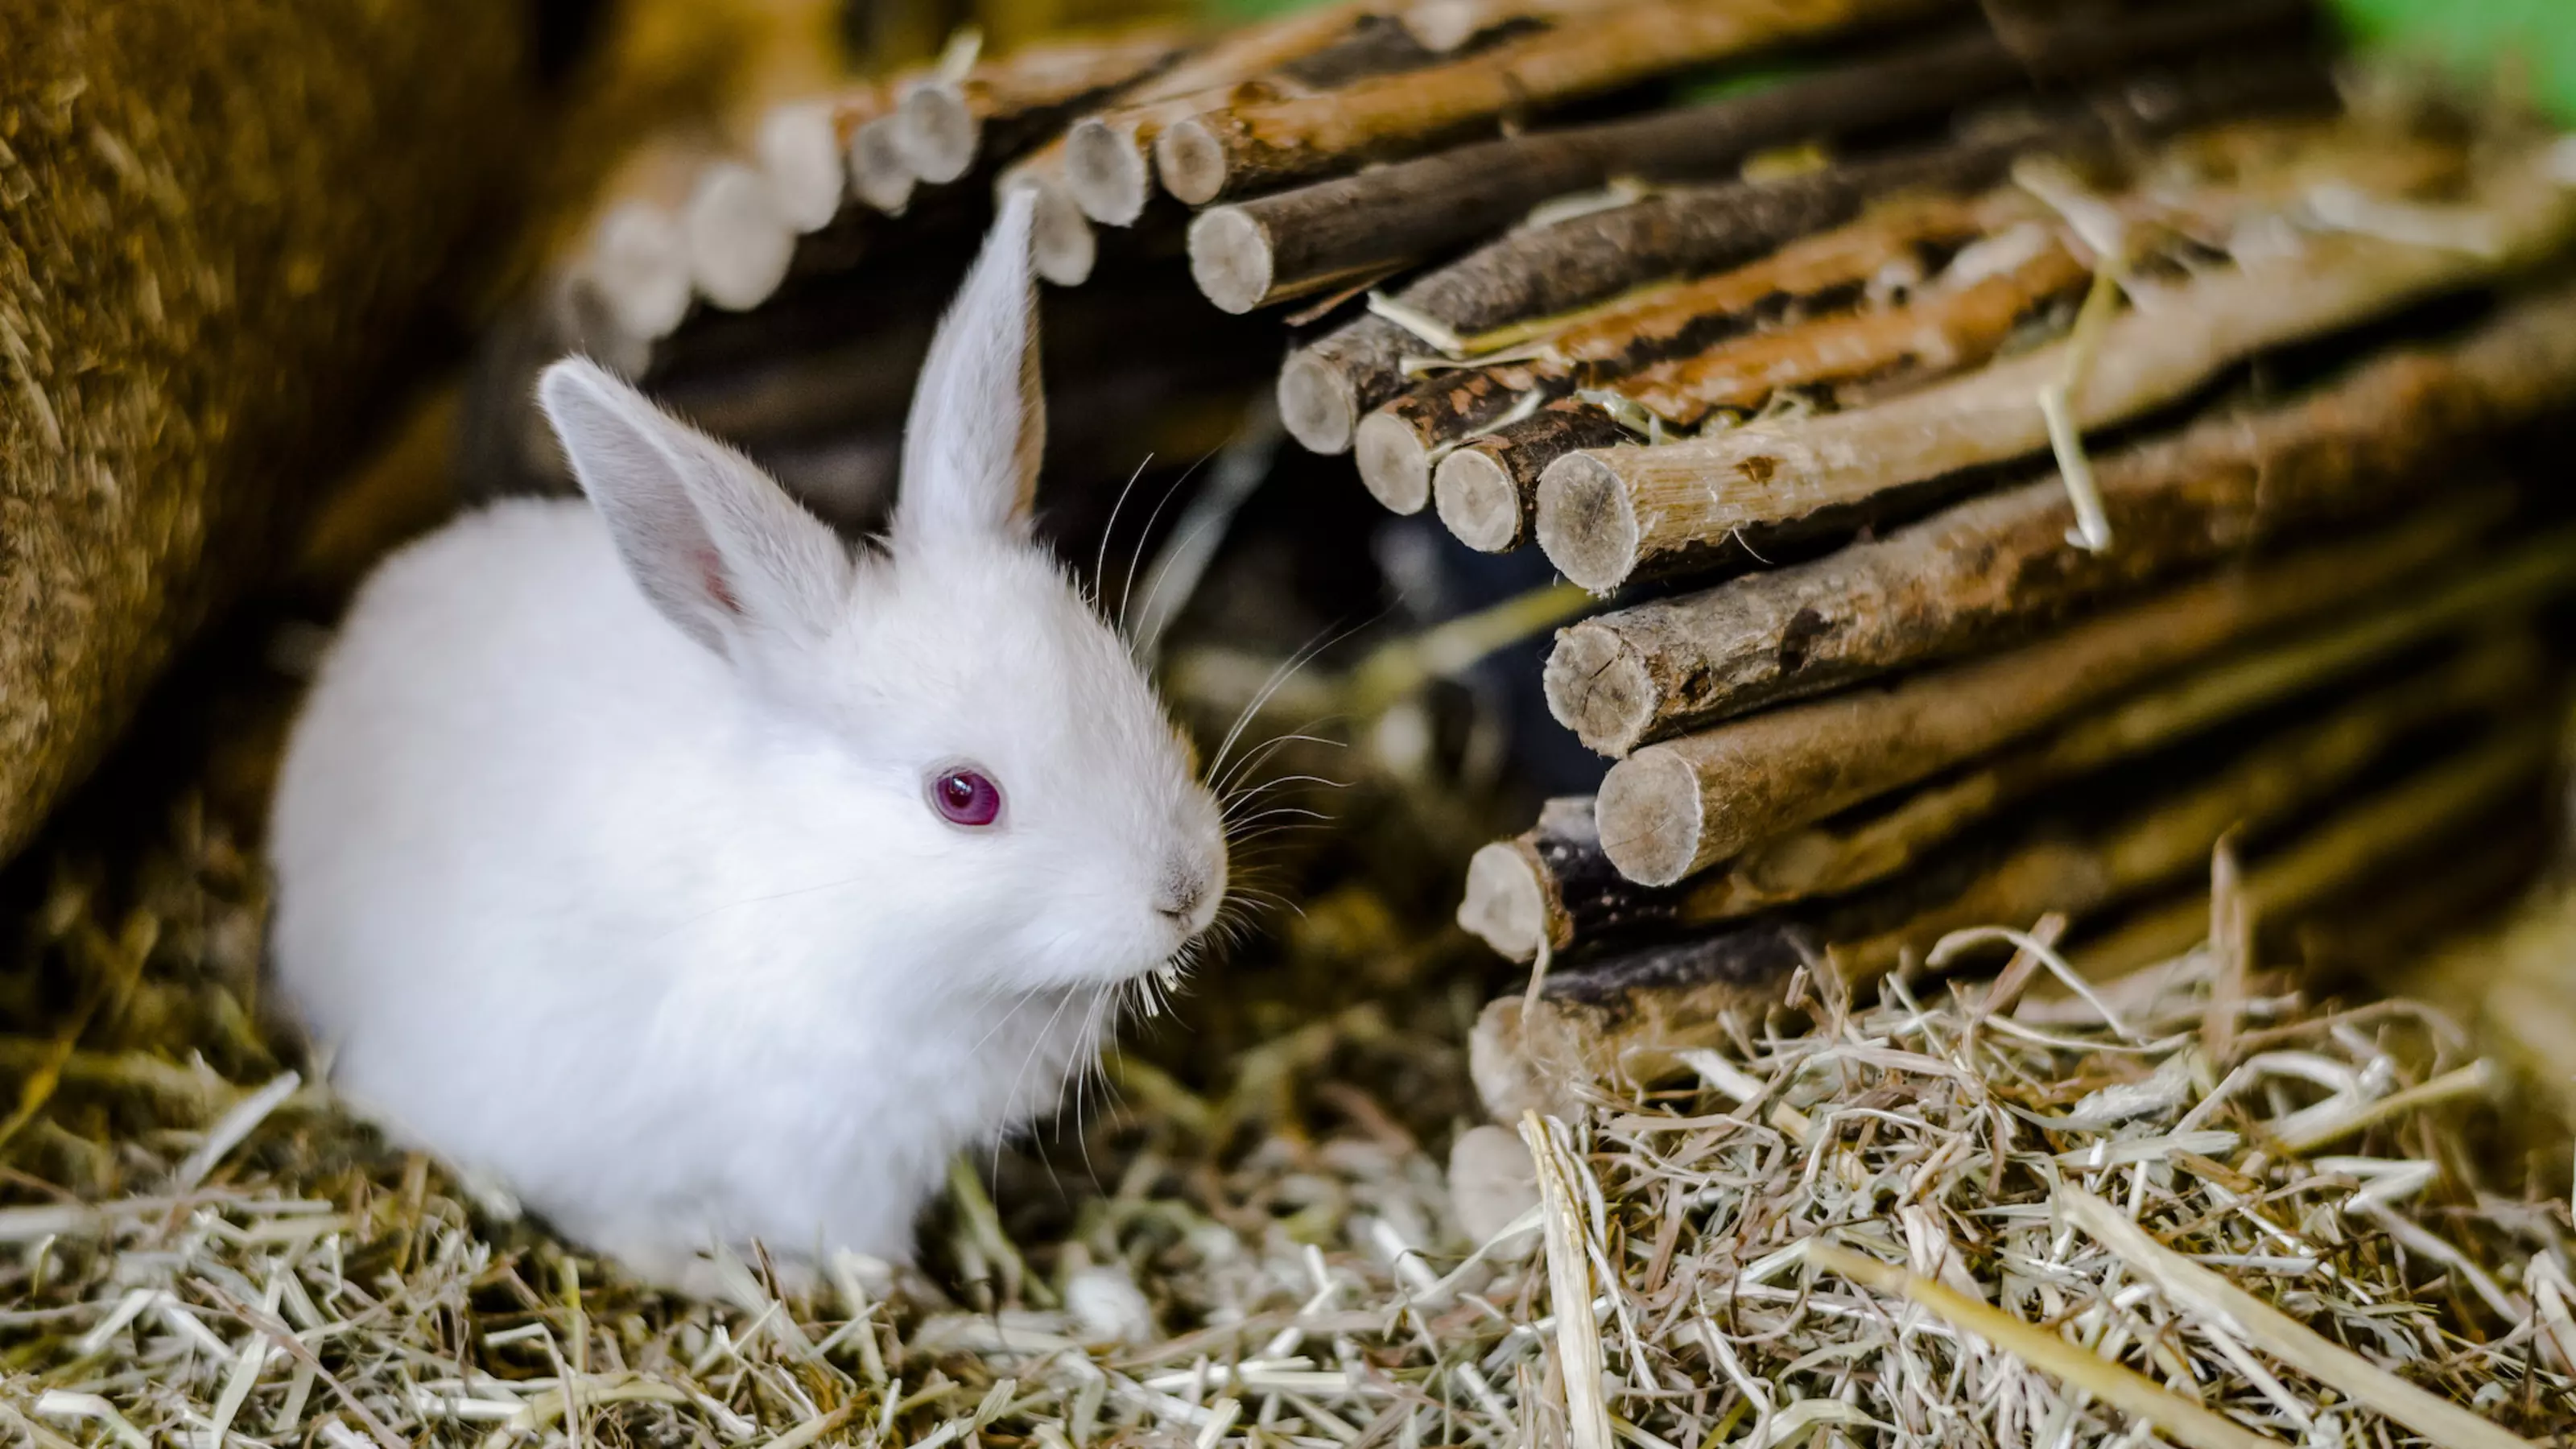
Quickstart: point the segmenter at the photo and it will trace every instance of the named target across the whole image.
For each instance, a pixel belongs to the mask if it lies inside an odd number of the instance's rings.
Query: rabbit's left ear
[[[1004,198],[992,233],[932,343],[907,420],[895,531],[898,548],[906,540],[1021,531],[1031,510],[1045,435],[1045,409],[1040,385],[1036,298],[1029,260],[1035,193],[1020,187]]]
[[[624,566],[656,609],[689,636],[740,664],[742,643],[757,633],[803,642],[827,635],[845,610],[855,566],[842,542],[746,458],[658,409],[644,395],[587,359],[573,356],[550,365],[540,377],[539,398],[580,483],[603,519]]]

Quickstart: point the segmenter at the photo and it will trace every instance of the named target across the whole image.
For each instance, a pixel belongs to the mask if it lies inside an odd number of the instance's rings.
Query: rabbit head
[[[745,768],[759,775],[760,822],[761,849],[789,851],[775,867],[782,890],[835,881],[855,940],[899,939],[899,960],[932,961],[958,985],[1018,992],[1109,986],[1166,965],[1211,924],[1228,883],[1224,830],[1215,800],[1195,776],[1190,752],[1124,644],[1031,536],[1029,518],[1044,433],[1029,247],[1030,199],[1011,197],[931,348],[907,422],[900,501],[888,538],[854,551],[744,457],[662,413],[637,392],[584,359],[559,361],[540,380],[540,399],[633,580],[669,624],[718,657],[750,723]]]

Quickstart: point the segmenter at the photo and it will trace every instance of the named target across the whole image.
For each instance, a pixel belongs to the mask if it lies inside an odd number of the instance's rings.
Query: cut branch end
[[[1631,497],[1613,467],[1589,453],[1575,453],[1556,460],[1543,472],[1536,499],[1536,536],[1551,562],[1571,581],[1597,594],[1607,594],[1628,578],[1637,568],[1641,531]]]
[[[1067,184],[1085,216],[1104,225],[1131,226],[1142,213],[1149,197],[1151,181],[1147,159],[1136,132],[1094,117],[1076,123],[1065,139],[1065,173]]]
[[[1487,552],[1505,552],[1523,544],[1523,511],[1519,491],[1507,467],[1488,452],[1466,447],[1447,455],[1433,473],[1433,499],[1439,517],[1450,532],[1470,547]]]
[[[1198,214],[1188,229],[1187,244],[1193,279],[1209,301],[1223,311],[1240,315],[1256,309],[1270,292],[1275,274],[1275,250],[1266,229],[1256,218],[1238,207],[1217,207]]]
[[[1431,453],[1416,432],[1402,419],[1380,411],[1361,420],[1354,435],[1354,450],[1359,474],[1371,494],[1390,511],[1407,515],[1420,512],[1430,501],[1432,482]]]

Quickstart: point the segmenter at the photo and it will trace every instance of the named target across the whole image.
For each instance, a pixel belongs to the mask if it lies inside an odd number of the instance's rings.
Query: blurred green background
[[[2334,0],[2358,35],[2373,44],[2399,46],[2472,72],[2516,74],[2562,118],[2576,123],[2576,0]]]

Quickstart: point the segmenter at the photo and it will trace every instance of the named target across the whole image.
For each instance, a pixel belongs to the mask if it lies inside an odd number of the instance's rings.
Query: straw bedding
[[[2264,1441],[2363,1447],[2452,1441],[2384,1412],[2390,1383],[2469,1407],[2486,1432],[2565,1444],[2576,1416],[2564,1146],[2525,1159],[2490,1105],[2497,1078],[2440,1013],[2412,1003],[2318,1003],[2207,949],[2091,1000],[2066,991],[2041,937],[1956,942],[2002,977],[1917,975],[1866,1007],[1817,997],[1694,1062],[1697,1079],[1559,1120],[1475,1128],[1461,1044],[1479,996],[1470,951],[1358,877],[1311,891],[1305,916],[1198,987],[1179,1020],[1145,1023],[1078,1110],[1022,1148],[961,1165],[915,1269],[844,1259],[818,1301],[776,1302],[757,1259],[737,1264],[730,1303],[686,1303],[645,1293],[526,1222],[492,1218],[430,1162],[388,1151],[281,1060],[257,1026],[258,879],[229,798],[257,798],[218,769],[181,792],[151,841],[113,855],[62,848],[23,900],[5,1057],[21,1092],[5,1130],[8,1207],[0,1210],[1,1423],[32,1444],[1148,1444],[1596,1446],[2146,1443],[2111,1365]],[[2090,1199],[2352,1352],[2331,1388],[2265,1330],[2156,1277],[2156,1264],[2077,1225]],[[2080,1353],[2080,1386],[1961,1324],[1961,1298]]]

